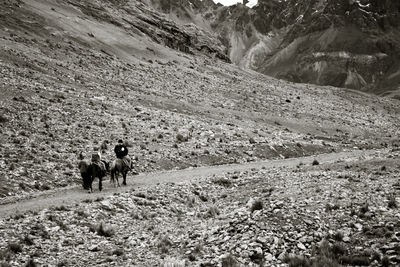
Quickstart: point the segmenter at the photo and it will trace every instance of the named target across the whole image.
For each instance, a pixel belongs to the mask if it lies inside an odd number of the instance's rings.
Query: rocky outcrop
[[[76,1],[72,0],[67,3],[78,8],[85,14],[101,21],[113,24],[135,35],[138,31],[155,42],[160,44],[182,52],[191,54],[198,53],[202,53],[229,62],[229,58],[225,55],[225,49],[217,38],[209,32],[204,31],[194,25],[181,25],[176,23],[147,5],[140,2],[132,1]]]

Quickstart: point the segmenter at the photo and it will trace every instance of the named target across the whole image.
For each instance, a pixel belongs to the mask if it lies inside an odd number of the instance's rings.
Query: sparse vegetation
[[[13,242],[11,243],[9,243],[8,246],[9,250],[13,252],[14,253],[18,253],[22,252],[22,248],[21,244]]]
[[[337,232],[333,234],[332,237],[335,241],[342,241],[344,236],[342,232]]]
[[[166,236],[162,236],[158,241],[158,242],[157,246],[160,252],[164,254],[168,253],[169,250],[173,244],[168,236],[164,235]]]
[[[120,256],[124,255],[124,253],[123,249],[119,248],[118,248],[114,250],[113,249],[112,255]]]
[[[390,195],[392,196],[389,196],[388,201],[388,208],[392,209],[396,209],[398,207],[397,204],[396,199],[394,195]]]
[[[223,177],[221,177],[214,179],[213,182],[214,183],[218,185],[224,186],[227,187],[231,186],[232,183],[231,180],[228,179]]]
[[[2,124],[8,122],[8,120],[5,116],[0,114],[0,124]]]
[[[221,263],[222,267],[239,267],[240,265],[236,258],[231,254],[227,254],[229,255],[226,255],[222,258]]]
[[[215,206],[213,205],[208,207],[207,211],[204,216],[206,218],[213,218],[220,214],[220,210]]]
[[[115,233],[115,229],[113,227],[105,225],[105,223],[101,222],[95,227],[91,226],[93,227],[90,228],[92,232],[94,230],[99,236],[110,237],[112,237]]]
[[[176,135],[176,139],[177,141],[183,143],[181,142],[186,142],[188,141],[188,137],[183,136],[183,135],[179,133]]]
[[[34,242],[31,236],[26,234],[22,239],[22,242],[29,246],[34,245]]]
[[[262,210],[263,208],[263,203],[260,199],[256,199],[250,203],[250,212],[252,213],[257,210]]]

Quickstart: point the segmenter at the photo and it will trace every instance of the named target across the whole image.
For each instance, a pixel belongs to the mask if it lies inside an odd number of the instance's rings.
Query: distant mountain
[[[371,92],[378,94],[395,96],[400,94],[400,1],[396,0],[302,0],[260,0],[254,8],[249,8],[242,4],[226,7],[208,0],[149,0],[148,4],[165,13],[173,20],[181,24],[193,23],[204,30],[214,33],[226,48],[226,52],[232,62],[244,68],[249,68],[276,77],[292,81],[351,88]]]

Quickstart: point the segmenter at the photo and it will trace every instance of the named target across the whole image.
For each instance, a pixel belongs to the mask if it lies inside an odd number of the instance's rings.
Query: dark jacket
[[[114,149],[114,151],[117,157],[118,158],[122,159],[124,157],[128,155],[128,150],[126,146],[122,144],[117,144]]]

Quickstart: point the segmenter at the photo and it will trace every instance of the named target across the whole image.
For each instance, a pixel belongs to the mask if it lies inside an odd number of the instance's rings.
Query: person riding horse
[[[126,181],[127,175],[128,172],[133,170],[132,166],[132,162],[129,156],[128,155],[128,150],[126,146],[124,144],[122,140],[118,140],[118,144],[115,146],[114,151],[116,155],[117,159],[112,162],[110,171],[111,175],[111,182],[114,183],[114,186],[119,186],[118,175],[118,174],[122,174],[123,178],[123,185],[126,185]]]
[[[104,161],[103,162],[102,157],[100,151],[95,151],[92,153],[91,160],[92,164],[94,164],[98,166],[102,171],[106,172],[106,167]]]
[[[127,157],[128,153],[128,149],[126,145],[125,146],[123,142],[120,138],[120,140],[118,140],[118,144],[115,146],[114,151],[116,155],[116,157],[122,160],[125,166],[131,169],[131,166],[130,161]]]
[[[102,180],[104,176],[106,176],[107,171],[109,171],[109,163],[106,161],[101,159],[101,154],[98,152],[93,152],[91,159],[91,161],[85,160],[83,155],[84,154],[80,153],[78,167],[80,171],[82,178],[82,182],[83,188],[89,190],[89,193],[93,192],[92,186],[93,180],[97,177],[99,181],[99,191],[102,191]]]

